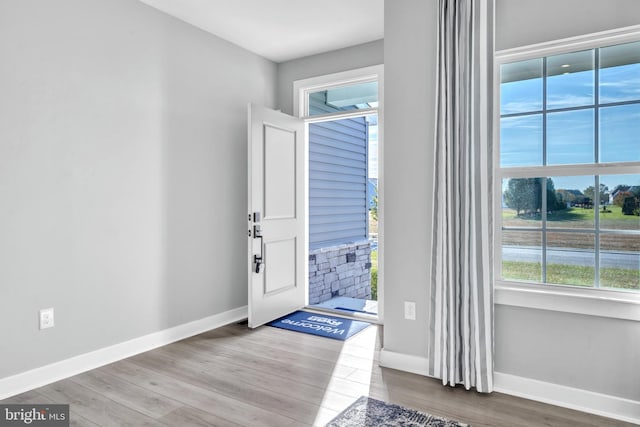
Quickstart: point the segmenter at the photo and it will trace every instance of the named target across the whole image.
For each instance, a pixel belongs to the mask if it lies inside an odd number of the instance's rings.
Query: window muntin
[[[500,184],[502,208],[498,218],[501,240],[501,280],[615,289],[640,290],[640,215],[640,163],[640,42],[635,42],[500,64],[500,138],[497,174]]]

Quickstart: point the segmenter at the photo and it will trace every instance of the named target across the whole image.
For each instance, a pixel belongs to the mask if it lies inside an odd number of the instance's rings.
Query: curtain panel
[[[493,316],[492,169],[491,139],[492,135],[493,39],[493,0],[438,0],[435,148],[433,243],[432,273],[430,285],[429,360],[429,374],[452,386],[462,384],[468,389],[475,387],[478,392],[491,392],[493,388]]]

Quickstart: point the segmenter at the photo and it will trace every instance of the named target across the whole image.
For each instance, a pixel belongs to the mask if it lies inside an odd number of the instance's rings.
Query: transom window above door
[[[345,111],[369,109],[378,107],[378,82],[377,81],[369,81],[324,89],[308,93],[308,116],[313,116]]]

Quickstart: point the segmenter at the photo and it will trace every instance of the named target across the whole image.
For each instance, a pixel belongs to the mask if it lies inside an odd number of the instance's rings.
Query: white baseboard
[[[502,373],[494,372],[494,391],[567,408],[637,424],[640,424],[640,402],[613,396],[522,377]],[[379,358],[380,366],[396,369],[421,375],[428,376],[428,359],[422,357],[389,351],[382,348]]]
[[[423,357],[390,351],[383,349],[380,350],[379,359],[379,366],[390,368],[408,372],[425,376],[428,376],[428,359]]]
[[[0,400],[70,377],[74,375],[148,351],[231,323],[240,321],[247,318],[247,305],[235,309],[153,333],[124,342],[100,349],[15,375],[0,379]]]
[[[635,401],[618,397],[560,385],[512,375],[503,373],[494,372],[494,387],[495,391],[528,399],[616,419],[637,424],[640,424],[640,401]]]

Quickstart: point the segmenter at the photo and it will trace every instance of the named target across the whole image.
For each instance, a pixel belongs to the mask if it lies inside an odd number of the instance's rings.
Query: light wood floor
[[[243,324],[228,326],[203,334],[7,399],[4,403],[70,403],[72,425],[81,426],[293,426],[324,425],[362,394],[477,426],[621,426],[630,424],[501,394],[482,395],[459,388],[443,387],[439,381],[378,366],[377,361],[380,340],[378,327],[372,326],[345,342],[267,327],[250,330]]]

